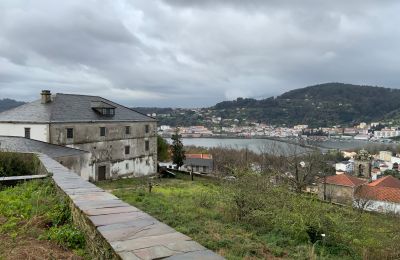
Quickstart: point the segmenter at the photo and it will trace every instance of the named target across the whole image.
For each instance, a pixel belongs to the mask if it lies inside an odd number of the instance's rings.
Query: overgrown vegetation
[[[27,154],[8,152],[0,152],[0,177],[14,176],[31,175],[37,174],[40,165],[39,161],[35,156],[31,154]]]
[[[41,259],[45,258],[49,259],[68,258],[79,255],[83,256],[87,255],[85,248],[85,239],[83,233],[73,226],[70,211],[66,199],[58,194],[50,180],[34,180],[0,190],[0,258],[14,256],[14,258],[23,259],[30,257],[33,259]]]
[[[400,244],[398,218],[388,215],[380,215],[358,211],[325,203],[310,195],[291,193],[287,187],[272,185],[270,179],[262,175],[244,171],[237,171],[237,180],[223,182],[200,179],[191,182],[188,176],[178,175],[178,179],[160,179],[153,188],[152,193],[147,193],[147,182],[146,178],[102,182],[98,184],[107,189],[112,189],[114,194],[129,203],[145,211],[209,248],[223,255],[229,259],[264,259],[274,257],[301,259],[358,259],[398,259],[400,255],[399,242]]]
[[[169,160],[169,145],[167,141],[162,137],[158,135],[157,138],[157,157],[159,161],[163,162]]]

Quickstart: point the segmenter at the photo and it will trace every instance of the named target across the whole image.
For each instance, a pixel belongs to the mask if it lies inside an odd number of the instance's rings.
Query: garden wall
[[[223,258],[194,241],[189,237],[160,222],[151,216],[128,204],[91,183],[82,179],[77,175],[46,155],[38,154],[41,163],[51,175],[56,185],[70,200],[70,205],[74,223],[84,232],[87,238],[87,247],[98,259],[156,259],[160,258],[173,259],[223,259]]]

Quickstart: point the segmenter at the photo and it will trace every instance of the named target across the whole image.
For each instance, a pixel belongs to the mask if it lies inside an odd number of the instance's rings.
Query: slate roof
[[[326,179],[326,183],[329,184],[337,185],[342,186],[355,187],[363,184],[367,182],[367,180],[360,179],[350,175],[346,174],[337,174],[339,175],[327,176]]]
[[[157,121],[153,118],[145,115],[131,109],[118,104],[98,96],[79,95],[71,94],[62,94],[58,93],[52,96],[52,101],[46,104],[42,104],[40,99],[0,113],[0,122],[50,123],[75,122],[111,121]],[[115,107],[115,115],[112,117],[103,116],[95,112],[91,107],[91,102],[104,102]]]
[[[48,155],[49,157],[56,158],[66,156],[80,155],[89,152],[81,150],[52,144],[44,142],[26,138],[22,137],[0,136],[0,151],[21,152],[29,153],[36,152],[42,153]]]
[[[195,166],[205,166],[211,168],[209,169],[213,169],[213,160],[211,159],[193,158],[187,158],[184,160],[184,164],[188,166],[192,165]]]

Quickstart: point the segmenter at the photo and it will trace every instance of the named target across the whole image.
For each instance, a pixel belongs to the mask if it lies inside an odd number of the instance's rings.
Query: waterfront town
[[[396,141],[396,137],[400,137],[400,128],[390,125],[385,127],[385,123],[377,122],[367,123],[363,122],[352,127],[343,127],[339,126],[311,128],[307,125],[297,125],[290,127],[275,126],[266,124],[253,122],[245,126],[241,126],[233,124],[230,126],[215,126],[207,128],[206,126],[200,126],[178,127],[183,137],[193,138],[206,137],[215,137],[219,138],[230,137],[253,138],[298,138],[322,141],[330,139],[357,140],[380,142],[384,142],[388,143]],[[158,133],[162,136],[169,137],[175,132],[175,128],[168,125],[162,125],[158,127]],[[215,122],[221,121],[221,118],[216,118]]]

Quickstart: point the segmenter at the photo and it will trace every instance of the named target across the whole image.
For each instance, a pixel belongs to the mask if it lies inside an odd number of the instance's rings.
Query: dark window
[[[149,125],[145,125],[145,133],[149,133]]]
[[[130,126],[126,126],[125,129],[125,134],[129,135],[130,133]]]
[[[73,137],[73,128],[67,128],[67,137],[68,139],[72,139]]]
[[[100,127],[100,136],[106,136],[106,128],[104,127]]]
[[[149,141],[145,141],[145,151],[149,151]]]
[[[102,115],[107,116],[114,116],[115,114],[115,109],[113,108],[102,108],[101,111]]]
[[[25,138],[31,139],[30,138],[31,129],[29,128],[25,128]]]
[[[130,146],[125,146],[125,153],[126,155],[130,153]]]

